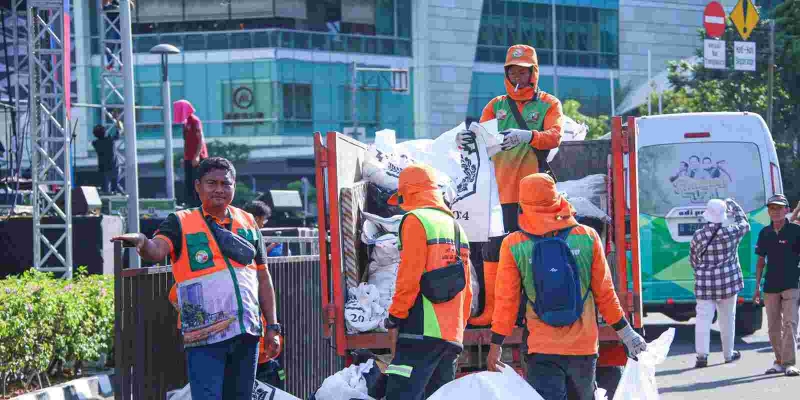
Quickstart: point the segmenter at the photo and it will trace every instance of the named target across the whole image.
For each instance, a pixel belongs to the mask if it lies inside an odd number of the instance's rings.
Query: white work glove
[[[631,358],[636,358],[639,354],[647,349],[647,344],[643,337],[638,334],[630,325],[626,325],[623,329],[616,331],[619,337],[623,342],[627,349],[629,354]]]
[[[463,130],[456,135],[456,142],[459,148],[469,147],[471,148],[475,146],[476,142],[476,134],[469,130]]]
[[[499,133],[505,136],[501,147],[503,151],[508,150],[521,144],[527,144],[532,140],[533,132],[529,130],[515,129],[508,129]]]

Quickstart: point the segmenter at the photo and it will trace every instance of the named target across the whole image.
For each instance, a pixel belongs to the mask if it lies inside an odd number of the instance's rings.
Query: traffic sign
[[[724,41],[712,39],[704,39],[704,67],[708,69],[726,69],[726,42]]]
[[[737,4],[732,11],[730,15],[731,20],[742,38],[747,41],[753,29],[757,27],[760,17],[756,8],[751,0],[739,0]]]
[[[741,71],[756,71],[756,42],[748,42],[734,41],[734,69]]]
[[[719,38],[724,34],[725,28],[725,12],[721,4],[717,1],[713,1],[708,3],[704,10],[703,17],[703,24],[708,36],[715,38]]]

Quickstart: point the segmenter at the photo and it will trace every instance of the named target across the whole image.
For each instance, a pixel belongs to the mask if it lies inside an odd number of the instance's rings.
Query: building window
[[[535,47],[541,65],[552,65],[552,8],[548,5],[514,1],[494,0],[484,1],[476,55],[476,61],[500,63],[504,61],[507,48],[512,45],[522,43]],[[613,4],[606,4],[609,8],[578,7],[572,6],[556,6],[556,18],[559,65],[595,68],[616,68],[618,63],[618,10],[613,8]]]
[[[312,119],[312,88],[310,84],[304,84],[288,83],[283,85],[283,118],[286,120],[298,120],[303,121]]]

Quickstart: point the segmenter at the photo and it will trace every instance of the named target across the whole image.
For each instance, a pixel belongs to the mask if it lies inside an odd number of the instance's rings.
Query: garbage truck
[[[349,366],[355,352],[365,349],[379,355],[389,353],[389,338],[386,332],[347,333],[345,317],[345,306],[349,289],[365,280],[368,259],[367,246],[360,240],[363,214],[370,212],[367,185],[362,172],[362,164],[368,152],[368,145],[338,132],[314,133],[319,238],[321,305],[325,319],[322,333]],[[607,194],[602,202],[609,218],[600,226],[595,227],[603,241],[618,297],[632,326],[643,334],[642,292],[640,266],[640,242],[638,229],[631,229],[639,226],[637,156],[637,126],[635,118],[613,117],[611,139],[563,142],[550,165],[559,181],[577,180],[596,173],[606,176]],[[626,350],[616,333],[598,314],[600,345],[597,376],[599,386],[613,393],[627,359]],[[458,361],[457,376],[486,370],[485,361],[491,339],[491,329],[487,326],[468,326],[464,335],[464,349]],[[502,360],[524,375],[523,328],[518,326],[505,342]]]

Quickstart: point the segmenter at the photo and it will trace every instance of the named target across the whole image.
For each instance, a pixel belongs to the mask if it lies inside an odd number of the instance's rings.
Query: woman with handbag
[[[695,274],[696,315],[695,330],[695,343],[697,358],[695,368],[707,367],[710,342],[710,330],[716,310],[719,315],[720,334],[725,362],[729,363],[741,359],[741,353],[734,350],[735,318],[738,292],[744,288],[743,276],[738,256],[738,246],[744,236],[750,229],[750,225],[743,209],[733,199],[711,199],[707,204],[703,217],[708,224],[695,232],[690,245],[690,262]],[[726,226],[729,214],[733,216],[734,221]]]

